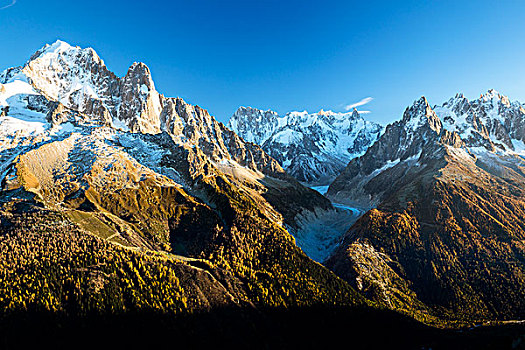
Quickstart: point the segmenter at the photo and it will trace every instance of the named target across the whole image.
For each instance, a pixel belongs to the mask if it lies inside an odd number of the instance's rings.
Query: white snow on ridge
[[[140,87],[140,91],[144,94],[148,94],[150,90],[149,89],[145,84],[142,84]]]
[[[172,180],[182,187],[186,186],[185,182],[182,180],[182,176],[174,168],[163,166],[162,163],[163,156],[170,152],[167,150],[162,148],[158,145],[144,140],[141,134],[130,133],[128,132],[113,131],[107,138],[113,140],[116,146],[120,147],[128,154],[144,166],[148,167],[155,172]]]
[[[0,117],[0,135],[12,135],[16,134],[20,136],[29,136],[43,133],[49,126],[46,120],[46,115],[27,108],[27,102],[25,98],[29,95],[39,95],[25,80],[12,80],[5,84],[0,84],[0,112],[2,108],[8,108],[8,115]]]
[[[13,80],[5,84],[0,84],[0,106],[8,106],[10,105],[7,100],[17,95],[22,95],[20,94],[29,95],[39,95],[32,86],[25,81],[21,80]]]
[[[380,168],[374,170],[370,175],[372,177],[373,177],[383,172],[388,169],[393,167],[400,163],[400,159],[399,158],[397,159],[392,161],[388,160],[385,165],[384,165]]]
[[[511,141],[513,146],[514,146],[514,151],[515,153],[520,155],[525,156],[525,142],[521,140],[512,139]]]
[[[468,114],[457,115],[451,108],[447,108],[447,106],[440,106],[434,108],[435,114],[439,117],[442,122],[443,128],[451,132],[457,132],[462,139],[466,139],[476,132],[472,126],[467,120]]]
[[[40,134],[44,132],[47,128],[47,123],[41,122],[35,122],[27,121],[7,116],[9,117],[0,117],[0,135],[12,135],[17,134],[20,136],[28,136]]]
[[[115,129],[119,129],[125,132],[129,132],[130,130],[126,123],[123,121],[119,119],[115,118],[114,117],[112,121],[112,125]]]
[[[296,133],[289,129],[286,129],[279,132],[273,136],[273,140],[278,143],[285,144],[296,143],[301,142],[303,138],[303,134]]]
[[[52,44],[44,46],[22,67],[18,69],[32,80],[32,85],[51,99],[60,102],[68,107],[83,111],[86,101],[90,99],[96,99],[104,101],[104,97],[109,87],[107,81],[102,81],[105,77],[101,75],[104,68],[104,63],[92,48],[84,49],[72,46],[59,40]]]

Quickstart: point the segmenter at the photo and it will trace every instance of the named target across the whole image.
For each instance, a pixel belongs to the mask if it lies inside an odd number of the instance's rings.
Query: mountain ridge
[[[492,90],[470,102],[459,94],[441,106],[431,107],[424,96],[405,109],[402,119],[387,126],[383,135],[362,157],[354,159],[328,189],[327,196],[334,201],[360,204],[371,209],[347,232],[344,242],[328,260],[326,265],[369,297],[396,308],[409,308],[423,304],[447,313],[475,318],[518,319],[523,317],[520,286],[525,275],[522,241],[524,237],[524,228],[525,154],[520,146],[525,135],[518,127],[525,118],[523,106]]]
[[[228,126],[247,141],[260,145],[265,151],[271,155],[293,176],[300,181],[313,184],[328,184],[344,167],[349,160],[364,153],[368,147],[375,141],[382,131],[382,127],[377,124],[365,120],[355,109],[348,113],[337,113],[330,111],[321,111],[317,113],[299,112],[289,112],[282,116],[270,110],[265,111],[250,107],[240,107],[229,120]]]

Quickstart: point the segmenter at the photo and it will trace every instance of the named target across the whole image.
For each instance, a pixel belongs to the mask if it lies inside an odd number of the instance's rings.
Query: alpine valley
[[[525,107],[492,90],[471,102],[461,95],[433,108],[423,97],[407,109],[402,119],[384,128],[365,120],[359,113],[293,112],[281,117],[273,112],[241,107],[226,127],[202,108],[158,93],[147,65],[134,62],[124,77],[113,74],[93,49],[75,47],[60,40],[37,51],[25,64],[0,72],[0,342],[4,348],[36,347],[51,342],[56,348],[87,347],[185,346],[191,348],[332,348],[344,343],[353,348],[516,348],[525,344],[525,327],[518,321],[525,318]],[[329,185],[326,196],[304,185]]]

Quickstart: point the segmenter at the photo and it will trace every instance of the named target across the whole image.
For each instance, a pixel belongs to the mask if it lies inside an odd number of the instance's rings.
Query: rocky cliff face
[[[163,107],[163,98],[155,89],[149,68],[144,63],[134,63],[129,69],[125,77],[121,80],[120,95],[120,105],[118,113],[118,119],[126,124],[132,132],[157,133],[161,130],[159,117]]]
[[[313,114],[305,112],[291,112],[282,117],[272,111],[264,111],[249,107],[242,107],[237,110],[228,123],[230,128],[247,141],[261,145],[264,150],[279,162],[286,171],[300,181],[316,184],[327,184],[338,175],[350,160],[363,154],[369,146],[375,142],[382,130],[380,126],[374,123],[364,120],[355,109],[352,113],[336,113],[329,111],[323,111]]]
[[[525,118],[523,106],[492,90],[472,102],[459,94],[441,106],[431,107],[425,98],[421,98],[405,111],[402,119],[386,127],[385,133],[363,156],[352,160],[330,187],[327,195],[334,199],[372,208],[349,230],[343,243],[327,263],[336,272],[370,297],[394,307],[410,309],[414,305],[426,305],[475,318],[523,318],[523,285],[525,273],[523,244],[525,172],[522,123]]]

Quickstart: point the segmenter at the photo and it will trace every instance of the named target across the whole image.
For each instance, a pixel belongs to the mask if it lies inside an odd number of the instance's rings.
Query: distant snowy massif
[[[281,116],[270,110],[266,111],[249,107],[240,107],[229,121],[227,126],[247,141],[261,145],[266,152],[278,161],[286,171],[300,181],[311,184],[322,185],[328,185],[344,168],[350,160],[361,155],[377,140],[383,129],[380,125],[366,120],[355,110],[348,113],[338,113],[330,111],[321,111],[317,113],[299,112],[291,112]]]

